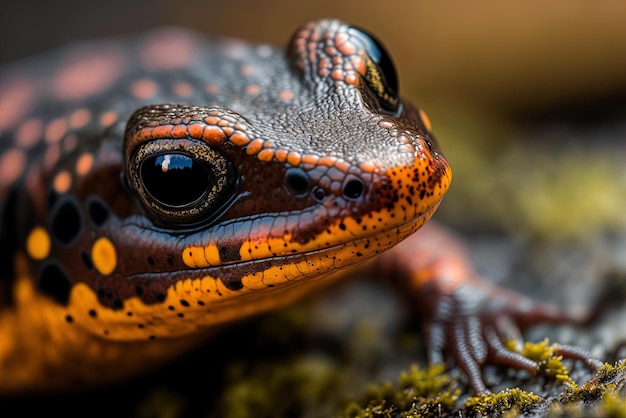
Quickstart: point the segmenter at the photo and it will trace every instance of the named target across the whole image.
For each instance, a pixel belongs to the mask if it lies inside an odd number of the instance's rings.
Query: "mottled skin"
[[[433,225],[412,236],[433,214],[450,184],[451,172],[432,135],[426,114],[399,98],[394,68],[383,48],[365,33],[337,21],[327,20],[307,24],[297,31],[285,50],[220,38],[204,38],[179,30],[160,31],[128,39],[78,45],[3,69],[0,91],[0,194],[2,215],[0,227],[0,393],[68,388],[106,383],[153,367],[205,339],[212,329],[249,315],[288,305],[377,255],[377,265],[410,289],[414,302],[422,309],[433,357],[446,352],[467,372],[470,383],[478,393],[487,391],[480,376],[480,366],[491,361],[534,371],[538,365],[501,347],[500,339],[516,333],[515,323],[572,319],[566,315],[484,284],[444,231]],[[563,347],[563,354],[588,360],[583,352]]]

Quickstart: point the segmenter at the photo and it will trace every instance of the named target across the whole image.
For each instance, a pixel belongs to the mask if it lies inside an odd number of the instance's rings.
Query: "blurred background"
[[[64,0],[50,1],[2,1],[0,12],[0,60],[4,63],[78,40],[127,34],[165,25],[185,26],[204,33],[221,34],[284,46],[295,28],[307,21],[324,17],[336,17],[370,30],[387,46],[399,72],[401,93],[426,110],[454,170],[453,187],[439,215],[451,222],[471,226],[514,229],[557,238],[587,235],[590,229],[625,227],[626,188],[626,3],[619,1],[590,2],[581,0],[502,2],[492,0],[465,2],[330,0],[297,3],[286,0],[197,0],[105,1]]]
[[[551,335],[545,329],[534,334],[537,341],[547,334],[594,349],[605,358],[625,358],[626,284],[626,1],[528,0],[523,2],[387,0],[317,0],[311,3],[282,0],[153,0],[149,1],[3,0],[0,4],[0,59],[3,64],[78,40],[123,35],[165,25],[185,26],[206,34],[220,34],[284,46],[297,26],[312,19],[336,17],[366,29],[386,45],[398,69],[401,94],[427,111],[433,123],[434,131],[453,169],[453,184],[436,217],[464,232],[480,272],[521,291],[562,305],[589,306],[606,301],[603,317],[590,328]],[[396,307],[397,301],[379,290],[349,288],[306,308],[304,317],[298,307],[283,316],[264,318],[218,340],[219,354],[212,352],[208,357],[224,359],[224,367],[203,369],[196,360],[187,360],[187,372],[175,366],[168,377],[143,382],[141,388],[109,393],[137,416],[180,416],[181,411],[196,411],[201,416],[247,416],[237,408],[248,401],[254,416],[277,416],[277,409],[259,407],[272,391],[283,402],[286,395],[309,406],[290,406],[290,416],[324,416],[316,399],[340,409],[335,385],[339,374],[353,393],[360,384],[394,376],[415,358],[415,347],[409,343],[406,356],[398,355],[397,340],[407,341]],[[186,397],[190,387],[172,387],[173,382],[195,373],[217,379],[210,395],[201,391],[192,400]],[[329,361],[329,355],[306,357],[312,349],[302,347],[321,333],[321,346],[344,355]],[[269,357],[265,364],[250,360],[250,346],[256,355]],[[276,387],[269,381],[278,375],[285,377]],[[102,408],[103,415],[112,413],[111,406]],[[84,398],[82,405],[97,398]]]

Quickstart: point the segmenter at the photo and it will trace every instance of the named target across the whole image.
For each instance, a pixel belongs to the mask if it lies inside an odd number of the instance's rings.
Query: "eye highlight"
[[[140,175],[147,192],[156,200],[162,204],[173,208],[186,206],[199,200],[208,192],[214,181],[210,168],[204,163],[182,154],[165,154],[146,158],[141,164]]]

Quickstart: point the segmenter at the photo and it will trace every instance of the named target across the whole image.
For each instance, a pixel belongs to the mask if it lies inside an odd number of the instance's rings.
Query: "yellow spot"
[[[108,275],[112,273],[116,266],[117,262],[117,257],[115,248],[112,242],[107,237],[100,237],[94,244],[91,251],[92,260],[95,267],[101,274]]]
[[[194,268],[201,268],[220,265],[221,261],[218,249],[216,245],[212,244],[205,247],[187,247],[183,250],[182,255],[183,262],[189,267]]]
[[[26,247],[27,251],[31,258],[38,260],[41,260],[47,257],[50,251],[51,243],[49,235],[43,227],[38,226],[33,228],[27,238]]]
[[[425,127],[429,132],[432,131],[432,125],[430,120],[426,113],[422,110],[420,109],[419,111],[420,117]]]
[[[219,251],[216,245],[212,244],[205,247],[204,254],[206,261],[212,266],[216,266],[221,264],[221,260],[220,258]]]

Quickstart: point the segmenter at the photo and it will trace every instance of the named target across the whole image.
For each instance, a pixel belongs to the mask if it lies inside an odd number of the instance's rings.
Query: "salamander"
[[[121,39],[83,42],[3,67],[0,88],[0,394],[53,390],[102,384],[137,374],[162,363],[203,342],[215,329],[251,315],[286,306],[366,265],[391,277],[404,287],[420,313],[433,361],[449,358],[465,371],[470,385],[478,393],[489,392],[480,375],[482,366],[491,362],[536,372],[537,363],[506,349],[501,341],[516,333],[517,325],[577,319],[572,315],[490,285],[479,276],[450,233],[431,222],[414,235],[433,215],[450,185],[452,170],[436,142],[427,113],[400,97],[395,66],[382,44],[364,30],[336,20],[319,20],[298,28],[285,49],[169,28]],[[561,354],[598,366],[584,350],[560,345]]]

